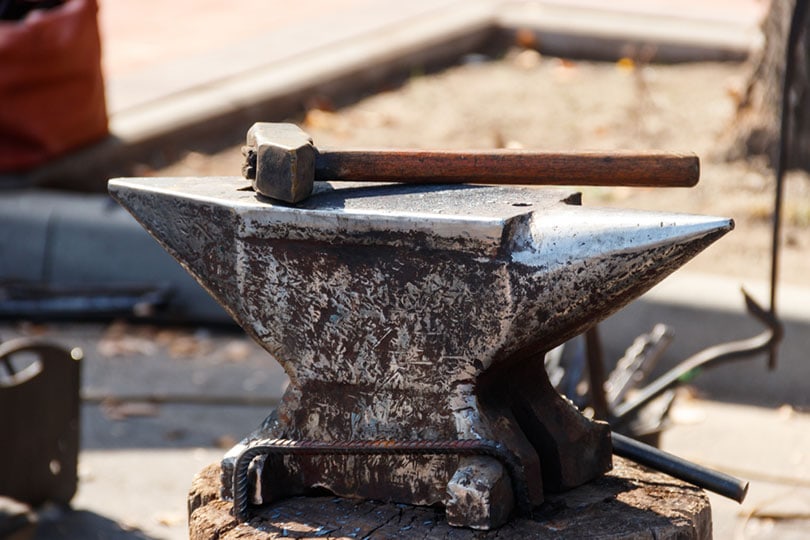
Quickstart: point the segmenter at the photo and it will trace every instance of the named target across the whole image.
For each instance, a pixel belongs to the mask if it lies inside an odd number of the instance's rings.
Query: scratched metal
[[[611,449],[607,425],[589,421],[552,390],[543,367],[543,353],[626,305],[733,227],[730,219],[581,207],[578,194],[563,190],[485,186],[317,185],[314,195],[298,206],[277,205],[251,192],[249,181],[239,178],[153,178],[111,180],[110,193],[128,209],[283,367],[292,380],[280,406],[247,441],[259,438],[334,440],[442,440],[480,438],[502,441],[519,457],[529,480],[535,505],[543,500],[542,491],[567,490],[609,470]],[[288,458],[265,465],[256,499],[268,500],[321,486],[339,494],[421,504],[454,503],[446,488],[452,477],[463,478],[458,456],[340,456]],[[223,460],[225,494],[229,496],[231,467],[241,444]],[[475,489],[500,490],[503,478],[488,474]]]

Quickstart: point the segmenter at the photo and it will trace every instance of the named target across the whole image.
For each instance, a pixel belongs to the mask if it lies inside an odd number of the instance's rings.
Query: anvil
[[[584,207],[577,192],[523,187],[319,184],[311,198],[296,206],[277,204],[254,193],[244,178],[123,178],[110,182],[110,192],[222,304],[245,331],[282,364],[291,381],[279,407],[222,461],[225,498],[234,495],[233,470],[240,454],[267,439],[283,439],[336,448],[346,444],[393,445],[423,441],[445,449],[480,440],[496,446],[507,457],[464,452],[355,454],[342,452],[265,457],[253,463],[251,499],[255,504],[324,487],[336,495],[372,498],[421,505],[444,504],[450,523],[486,529],[506,521],[517,501],[532,506],[543,502],[543,493],[560,491],[588,482],[611,468],[611,439],[608,425],[588,419],[552,389],[542,363],[545,352],[607,317],[654,285],[733,227],[730,219],[674,214]]]

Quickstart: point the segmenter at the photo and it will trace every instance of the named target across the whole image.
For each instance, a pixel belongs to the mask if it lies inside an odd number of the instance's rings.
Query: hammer
[[[443,150],[339,149],[315,148],[311,137],[296,125],[287,123],[255,123],[248,132],[243,175],[252,180],[254,190],[262,195],[288,203],[297,203],[307,198],[312,192],[315,181],[344,180],[367,182],[394,182],[418,184],[440,184],[463,183],[488,184],[619,186],[646,187],[692,187],[699,180],[699,160],[697,155],[655,152],[609,152],[557,153],[520,150],[447,151]]]

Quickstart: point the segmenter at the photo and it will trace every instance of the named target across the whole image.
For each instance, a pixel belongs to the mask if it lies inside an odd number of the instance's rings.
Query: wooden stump
[[[711,512],[708,498],[702,490],[660,473],[654,472],[614,456],[614,470],[603,478],[560,495],[549,497],[530,519],[517,517],[496,531],[484,532],[450,527],[445,520],[443,510],[373,501],[344,499],[333,497],[296,497],[254,511],[252,520],[239,525],[231,514],[231,502],[219,500],[219,464],[209,465],[194,478],[189,496],[189,524],[191,540],[242,540],[288,538],[436,538],[459,539],[511,538],[564,539],[595,538],[606,539],[711,539]]]

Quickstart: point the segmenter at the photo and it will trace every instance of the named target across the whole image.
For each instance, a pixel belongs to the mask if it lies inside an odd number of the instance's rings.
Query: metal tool
[[[315,181],[334,180],[444,184],[459,183],[545,185],[591,185],[669,187],[693,187],[699,179],[699,159],[693,154],[650,152],[555,153],[517,150],[457,151],[316,148],[308,134],[293,124],[255,123],[248,132],[243,175],[253,181],[253,189],[265,196],[288,203],[304,201],[312,192]]]
[[[583,339],[579,337],[555,349],[546,356],[545,364],[556,389],[571,399],[582,410],[592,409],[595,417],[605,420],[618,432],[656,446],[674,398],[676,388],[691,381],[703,371],[731,362],[735,362],[758,356],[773,349],[783,338],[783,326],[772,312],[768,312],[743,290],[747,312],[767,328],[754,337],[711,346],[680,362],[664,374],[652,381],[647,380],[656,362],[673,338],[672,331],[663,325],[656,325],[652,332],[639,336],[617,363],[604,383],[598,383],[605,377],[591,375],[592,367],[605,365],[598,351],[601,347],[597,333],[590,331],[591,337],[583,347]]]
[[[612,410],[621,404],[628,392],[642,382],[652,371],[654,367],[672,341],[674,336],[673,330],[662,324],[656,324],[650,333],[640,335],[626,351],[623,357],[619,359],[604,386],[608,408]],[[597,385],[592,388],[599,388]]]
[[[613,446],[615,454],[660,471],[736,501],[742,503],[748,491],[749,483],[731,476],[690,462],[672,454],[662,451],[621,434],[614,432],[612,436]]]
[[[0,430],[4,442],[0,446],[0,493],[35,507],[49,501],[67,505],[76,491],[79,442],[79,393],[81,349],[68,351],[54,345],[25,338],[20,338],[0,344]]]
[[[228,453],[222,463],[224,497],[237,497],[240,516],[246,504],[264,504],[281,497],[308,493],[315,485],[339,495],[426,505],[444,504],[450,524],[485,529],[500,526],[523,497],[518,485],[526,485],[528,506],[540,505],[546,492],[563,491],[596,478],[611,467],[612,444],[607,423],[590,421],[552,388],[542,362],[545,352],[592,326],[647,290],[733,227],[731,219],[580,207],[578,193],[525,187],[376,185],[359,188],[338,183],[295,207],[270,202],[250,190],[241,178],[150,178],[111,180],[110,193],[133,214],[284,368],[291,380],[281,404],[256,431]],[[492,443],[506,450],[496,457],[481,450]],[[503,456],[513,456],[517,466],[509,466]],[[248,470],[246,483],[234,472]],[[293,451],[277,453],[279,444]]]
[[[760,306],[743,290],[747,311],[767,327],[762,333],[750,338],[721,344],[710,347],[681,362],[669,371],[643,388],[631,399],[617,405],[612,412],[611,424],[620,425],[651,401],[670,389],[694,378],[702,370],[729,362],[754,356],[771,350],[782,339],[783,329],[778,320]]]

